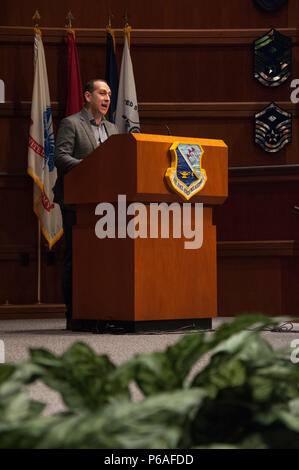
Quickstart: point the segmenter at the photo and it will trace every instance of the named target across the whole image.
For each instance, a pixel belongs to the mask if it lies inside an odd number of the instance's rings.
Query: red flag
[[[81,77],[78,56],[77,48],[75,42],[75,32],[72,30],[68,30],[68,71],[67,75],[68,83],[68,89],[66,111],[66,116],[76,113],[80,111],[84,105]]]

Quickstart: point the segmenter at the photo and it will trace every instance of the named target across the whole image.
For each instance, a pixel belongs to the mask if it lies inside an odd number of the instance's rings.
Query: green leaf
[[[252,376],[249,380],[249,384],[251,388],[252,392],[252,397],[254,401],[261,402],[268,402],[271,398],[275,385],[272,380],[269,379],[264,377],[256,376]]]
[[[218,353],[212,357],[208,366],[202,371],[194,377],[191,385],[204,388],[208,393],[210,397],[216,397],[219,391],[226,388],[242,387],[246,380],[246,370],[241,361],[234,357],[224,353]]]
[[[60,417],[50,417],[38,416],[21,421],[13,422],[6,422],[0,421],[0,449],[32,449],[36,448],[43,438],[43,437],[53,425],[58,423],[64,418]]]
[[[44,408],[46,404],[34,401],[30,401],[26,393],[15,389],[13,394],[11,394],[4,399],[0,400],[0,429],[7,426],[11,424],[15,427],[19,422],[19,424],[24,421],[40,415]]]
[[[223,443],[224,444],[218,443],[214,443],[216,444],[212,444],[203,446],[196,446],[191,448],[193,449],[216,450],[227,449],[231,449],[229,450],[236,449],[240,449],[240,447],[236,445],[232,445]]]
[[[181,384],[180,379],[171,368],[171,365],[167,357],[166,353],[156,352],[156,353],[141,355],[137,355],[126,367],[133,372],[133,376],[136,383],[144,394],[145,395],[151,395],[165,391],[170,391],[179,388]]]
[[[259,358],[263,364],[268,360],[272,360],[274,356],[274,352],[273,349],[266,340],[259,336],[258,331],[242,331],[232,335],[232,336],[227,339],[222,341],[213,351],[215,354],[219,352],[225,352],[231,354],[237,354],[238,359],[244,361],[249,362],[253,360],[257,366]]]
[[[123,376],[113,375],[116,368],[106,355],[97,356],[85,343],[75,343],[59,358],[44,350],[32,351],[32,361],[36,364],[44,367],[44,373],[39,377],[47,386],[59,392],[67,406],[71,409],[95,409],[107,403],[112,399],[127,400],[130,396],[128,385]]]
[[[130,377],[133,377],[144,395],[146,396],[187,386],[186,378],[187,378],[193,365],[206,353],[215,350],[215,352],[225,351],[232,354],[243,349],[243,359],[247,355],[248,361],[252,355],[256,359],[256,350],[258,349],[263,358],[267,352],[268,356],[272,354],[272,348],[261,338],[257,344],[250,343],[250,348],[244,349],[244,345],[249,345],[249,338],[254,338],[258,333],[259,329],[263,328],[267,325],[274,325],[278,323],[277,319],[271,319],[263,315],[247,315],[238,317],[231,323],[220,326],[213,335],[201,333],[186,335],[176,344],[167,348],[164,352],[156,352],[149,354],[143,354],[135,356],[131,361],[123,366],[121,372],[126,371]],[[255,331],[243,331],[243,329],[259,324]]]
[[[186,379],[190,372],[193,366],[204,354],[210,350],[210,342],[206,340],[204,333],[197,333],[184,336],[178,343],[169,347],[163,352],[156,352],[149,354],[138,355],[131,361],[124,366],[124,368],[130,368],[131,372],[137,384],[146,396],[187,386]]]
[[[257,331],[241,331],[224,340],[213,349],[213,355],[209,363],[206,368],[194,377],[191,386],[200,386],[209,387],[210,396],[216,396],[217,390],[222,388],[240,386],[244,384],[249,370],[253,368],[257,369],[262,366],[272,364],[275,359],[275,354],[272,348],[264,339],[259,336]]]
[[[49,351],[44,349],[30,349],[30,358],[33,363],[41,366],[48,367],[56,367],[58,366],[60,361],[59,358]]]
[[[203,349],[204,351],[205,335],[202,333],[197,333],[184,336],[178,343],[167,348],[166,353],[170,366],[174,373],[179,376],[179,385],[182,386],[186,377],[187,377],[190,372],[191,367],[195,364],[202,355]]]
[[[277,325],[283,321],[287,321],[289,318],[271,318],[261,314],[251,314],[249,315],[240,315],[236,317],[232,322],[223,324],[217,329],[213,335],[211,335],[208,341],[214,347],[221,342],[229,338],[235,334],[247,329],[250,327],[254,329],[258,332],[267,327],[273,326]]]
[[[39,444],[39,448],[88,448],[131,449],[176,448],[189,437],[188,430],[185,425],[189,418],[194,415],[206,395],[204,391],[195,389],[160,394],[146,398],[138,403],[125,402],[106,406],[99,410],[65,418],[50,428]]]
[[[163,352],[156,352],[148,354],[137,355],[120,369],[122,374],[126,373],[128,377],[135,380],[142,392],[147,396],[165,391],[169,391],[184,387],[184,383],[185,379],[189,373],[192,366],[200,357],[202,353],[202,347],[204,343],[204,335],[200,333],[198,334],[192,334],[184,336],[178,343],[169,347]]]
[[[297,365],[290,363],[292,361],[274,357],[272,362],[268,362],[266,366],[257,367],[257,374],[261,376],[270,378],[274,380],[279,380],[286,381],[290,383],[294,383],[299,385],[299,369]]]
[[[267,449],[269,448],[267,444],[264,441],[262,434],[254,433],[253,434],[249,434],[243,441],[238,444],[238,448],[243,449]]]
[[[13,380],[20,383],[21,384],[29,384],[42,377],[45,373],[45,368],[29,361],[27,361],[15,365],[15,369],[14,373],[11,377],[11,380]]]
[[[289,411],[295,416],[299,416],[299,397],[295,399],[290,401],[288,405],[289,407]]]
[[[0,367],[0,448],[104,448],[108,449],[155,448],[282,448],[298,448],[299,436],[299,368],[290,361],[287,353],[274,350],[260,333],[263,328],[277,325],[282,319],[273,319],[260,315],[248,315],[235,318],[233,322],[221,326],[213,333],[198,333],[186,335],[178,342],[164,351],[138,355],[117,368],[106,355],[96,355],[85,343],[75,343],[59,357],[44,349],[32,350],[28,361],[11,366]],[[24,392],[25,385],[38,379],[59,392],[69,410],[51,417],[41,416],[44,404],[30,401]],[[137,403],[130,402],[129,385],[134,380],[147,397]],[[189,385],[188,377],[192,368],[207,352],[211,355],[207,363]]]
[[[299,433],[299,416],[295,415],[290,412],[286,410],[277,410],[277,418],[286,425],[287,428],[293,431],[295,431]]]
[[[10,364],[0,364],[0,385],[9,379],[15,370],[15,366]]]
[[[216,385],[218,389],[230,387],[238,387],[242,386],[245,382],[246,378],[246,371],[243,365],[239,360],[235,358],[230,358],[232,359],[227,360],[219,365],[218,370],[218,374],[211,377],[211,382]]]
[[[271,363],[276,360],[276,354],[273,349],[271,345],[262,337],[256,332],[251,335],[249,335],[247,340],[244,342],[243,346],[238,353],[237,357],[244,362],[246,362],[249,367],[252,362],[256,368],[266,364]]]
[[[14,422],[22,420],[28,416],[29,406],[29,401],[26,393],[20,393],[16,395],[15,395],[10,401],[5,411],[4,420]]]
[[[20,392],[21,386],[19,383],[12,380],[8,380],[0,385],[0,403],[7,403],[8,400],[13,398],[16,394]]]

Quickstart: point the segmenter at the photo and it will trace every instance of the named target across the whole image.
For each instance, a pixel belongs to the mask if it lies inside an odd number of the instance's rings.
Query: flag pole
[[[38,254],[37,258],[38,262],[38,273],[37,292],[37,304],[41,304],[41,225],[39,217],[38,219]]]
[[[35,24],[34,33],[34,76],[33,91],[31,109],[31,117],[28,148],[28,162],[27,173],[34,179],[33,204],[33,209],[38,219],[37,248],[37,304],[41,304],[42,260],[42,245],[41,238],[43,234],[48,242],[50,249],[59,239],[63,233],[61,225],[61,216],[59,208],[52,200],[52,188],[56,179],[57,174],[54,163],[54,137],[52,121],[51,106],[46,65],[42,36],[39,25],[40,14],[36,11],[33,18]],[[49,145],[44,145],[46,141]]]
[[[37,258],[37,265],[38,270],[37,287],[37,304],[41,304],[41,225],[39,217],[38,218],[38,237]],[[35,24],[33,28],[38,29],[39,27],[39,22],[41,18],[38,10],[36,10],[32,18]]]

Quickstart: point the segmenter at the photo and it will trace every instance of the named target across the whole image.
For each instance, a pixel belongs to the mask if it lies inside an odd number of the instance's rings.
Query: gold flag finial
[[[33,20],[35,24],[34,26],[35,28],[39,28],[39,22],[41,18],[41,17],[38,10],[36,10],[32,18],[32,20]]]
[[[130,34],[132,29],[128,22],[129,18],[128,12],[126,8],[124,17],[125,22],[125,26],[124,31],[126,35],[128,43],[128,47],[130,48]]]
[[[126,8],[125,12],[124,17],[123,16],[125,23],[125,27],[126,29],[129,25],[128,21],[129,19],[128,11]]]
[[[72,14],[71,10],[70,10],[67,15],[66,18],[68,20],[68,24],[64,26],[67,27],[65,28],[72,29],[72,22],[75,18]]]
[[[108,23],[106,27],[106,28],[111,30],[112,28],[112,26],[111,19],[115,17],[114,16],[109,8],[108,21]]]
[[[106,31],[112,36],[113,42],[114,52],[116,52],[116,46],[114,30],[112,29],[111,18],[115,17],[114,16],[111,11],[109,8],[109,10],[108,23],[106,27]]]

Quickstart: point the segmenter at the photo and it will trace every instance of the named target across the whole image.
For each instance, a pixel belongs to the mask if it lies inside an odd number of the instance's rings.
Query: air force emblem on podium
[[[203,150],[201,146],[197,144],[189,144],[177,142],[174,142],[170,148],[171,158],[171,166],[167,170],[165,176],[169,186],[181,195],[187,200],[188,200],[203,188],[207,180],[207,176],[205,170],[201,168],[201,158],[203,154]]]

